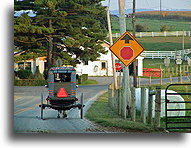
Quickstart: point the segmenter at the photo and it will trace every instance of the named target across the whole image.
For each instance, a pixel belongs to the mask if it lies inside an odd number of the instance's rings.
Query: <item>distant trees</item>
[[[106,28],[106,19],[105,8],[100,4],[101,0],[90,0],[92,1],[83,0],[79,1],[75,0],[65,0],[67,1],[59,0],[27,0],[19,1],[15,0],[15,11],[25,10],[21,16],[15,16],[14,23],[14,42],[15,46],[22,50],[27,51],[19,58],[24,59],[34,58],[40,56],[47,56],[48,64],[49,69],[55,63],[56,59],[61,58],[65,64],[75,65],[81,61],[94,61],[102,53],[106,53],[105,49],[101,46],[99,41],[105,39],[107,33]],[[31,10],[36,15],[33,17],[27,16],[27,10]]]
[[[136,27],[136,32],[145,32],[149,30],[148,26],[147,25],[137,24]]]
[[[162,25],[160,29],[161,32],[168,31],[173,31],[174,30],[174,26],[170,25],[171,26],[163,25]]]

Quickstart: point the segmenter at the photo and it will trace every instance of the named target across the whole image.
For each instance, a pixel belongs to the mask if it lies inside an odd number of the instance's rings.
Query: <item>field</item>
[[[163,19],[163,17],[160,21],[160,19],[152,18],[137,18],[136,20],[136,24],[140,24],[143,25],[146,29],[146,31],[151,32],[151,31],[155,32],[159,32],[161,28],[161,26],[166,25],[168,29],[169,28],[171,27],[172,30],[170,31],[183,31],[183,30],[187,31],[191,31],[191,21],[178,19]],[[111,16],[112,32],[115,33],[120,31],[119,28],[119,18],[117,17]],[[128,31],[132,31],[132,20],[131,18],[127,18],[126,20],[127,28]]]
[[[140,17],[147,18],[157,18],[162,19],[160,18],[165,19],[174,19],[187,20],[191,20],[191,11],[162,11],[160,14],[160,11],[146,11],[144,12],[137,12],[136,15],[139,19]]]
[[[182,42],[182,37],[145,37],[141,38],[136,38],[140,44],[144,47],[145,51],[171,51],[182,50],[183,47]],[[191,38],[189,37],[184,37],[184,49],[190,49],[191,47]],[[113,41],[115,41],[119,38],[113,38]]]
[[[182,37],[145,37],[143,38],[137,38],[137,39],[145,49],[145,50],[158,51],[158,50],[163,51],[171,51],[182,50]],[[190,49],[191,47],[191,38],[187,37],[184,38],[184,44],[185,42],[184,47],[186,49]]]

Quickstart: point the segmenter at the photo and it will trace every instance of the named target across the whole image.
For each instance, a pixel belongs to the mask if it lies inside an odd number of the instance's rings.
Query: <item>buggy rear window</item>
[[[59,83],[64,82],[70,82],[71,80],[71,73],[54,73],[54,82],[61,82]]]

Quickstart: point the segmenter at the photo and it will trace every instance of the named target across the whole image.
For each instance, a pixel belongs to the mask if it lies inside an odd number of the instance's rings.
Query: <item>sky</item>
[[[161,5],[163,10],[170,9],[190,9],[191,11],[191,0],[161,0]],[[147,8],[148,9],[152,9],[159,10],[160,2],[160,0],[136,0],[136,8],[138,9],[143,8],[143,9]],[[118,8],[118,0],[106,0],[101,3],[105,6],[108,6],[108,2],[110,1],[110,10],[117,10]],[[132,8],[132,4],[133,0],[125,0],[125,9],[127,9]]]

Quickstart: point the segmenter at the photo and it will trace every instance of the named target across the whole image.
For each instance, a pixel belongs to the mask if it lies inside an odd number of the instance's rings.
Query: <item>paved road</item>
[[[100,132],[94,124],[93,124],[89,121],[85,119],[80,119],[80,113],[78,109],[77,108],[69,111],[68,113],[68,117],[64,119],[63,118],[57,119],[57,111],[50,109],[46,109],[44,112],[44,116],[47,120],[41,120],[40,117],[40,108],[37,106],[40,104],[40,100],[41,92],[42,92],[44,97],[47,96],[47,89],[43,87],[16,87],[15,85],[14,90],[14,131],[18,133],[31,133],[35,132],[60,133],[79,133]],[[77,98],[79,98],[82,92],[83,94],[84,92],[84,102],[86,106],[84,110],[85,113],[97,96],[101,94],[107,90],[107,85],[92,85],[90,86],[80,86],[77,90]]]

